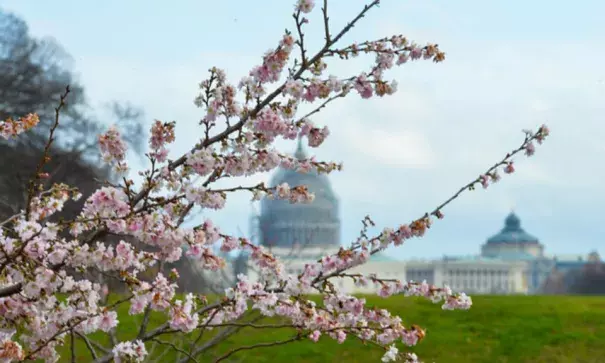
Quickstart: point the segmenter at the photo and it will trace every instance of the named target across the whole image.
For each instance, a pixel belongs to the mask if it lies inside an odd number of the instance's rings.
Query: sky
[[[425,238],[408,241],[404,246],[388,251],[391,256],[402,259],[478,254],[485,239],[501,230],[505,216],[514,208],[527,232],[539,237],[548,254],[587,254],[594,250],[605,256],[605,219],[603,214],[605,171],[605,66],[605,2],[594,0],[562,1],[384,0],[342,39],[341,46],[400,33],[419,43],[436,42],[447,55],[444,63],[421,62],[408,64],[388,72],[386,78],[398,80],[399,90],[394,96],[365,100],[353,94],[312,118],[317,125],[327,125],[332,133],[322,147],[308,151],[321,160],[344,162],[344,170],[329,177],[340,200],[343,244],[347,244],[357,237],[363,216],[370,214],[378,226],[399,226],[423,215],[522,143],[522,129],[535,129],[545,122],[552,134],[532,158],[516,158],[516,173],[487,189],[466,193],[442,211],[446,218],[435,223]],[[285,29],[294,30],[292,1],[263,0],[177,1],[143,0],[90,2],[71,0],[1,0],[0,6],[26,20],[34,37],[52,36],[72,55],[76,72],[87,92],[89,103],[99,109],[110,100],[125,100],[143,108],[149,125],[155,119],[177,121],[177,144],[170,150],[173,157],[184,153],[203,135],[197,121],[204,115],[193,103],[199,83],[212,65],[224,69],[233,84],[259,63],[264,52],[276,45]],[[211,217],[228,233],[247,233],[251,209],[248,193],[231,197],[225,210]],[[328,5],[333,31],[342,28],[366,3],[360,0],[332,0]],[[313,50],[321,46],[324,34],[318,5],[310,17],[306,39]],[[374,58],[359,58],[328,69],[338,75],[356,75],[372,64]],[[296,142],[279,142],[282,152],[293,152]],[[262,175],[247,183],[269,178]]]

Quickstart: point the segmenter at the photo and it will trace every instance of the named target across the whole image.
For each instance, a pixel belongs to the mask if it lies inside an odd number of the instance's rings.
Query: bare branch
[[[239,347],[232,350],[228,352],[224,355],[215,360],[215,363],[219,362],[223,360],[240,351],[246,350],[250,350],[260,348],[270,347],[275,346],[287,344],[298,340],[302,339],[302,335],[297,335],[289,339],[275,342],[260,343],[252,345]]]
[[[330,44],[331,38],[329,27],[328,6],[328,1],[324,0],[323,3],[322,11],[324,23],[325,40],[326,44]]]
[[[166,345],[170,347],[174,350],[187,356],[189,361],[190,360],[191,360],[196,363],[200,363],[195,359],[195,357],[188,352],[182,349],[178,348],[175,344],[168,342],[163,341],[153,338],[151,340],[157,343],[162,345]]]
[[[65,91],[60,97],[59,105],[55,109],[55,120],[50,130],[49,136],[46,144],[44,148],[43,154],[40,160],[33,176],[29,183],[28,192],[28,196],[26,204],[26,217],[30,215],[31,203],[33,196],[34,198],[36,183],[43,177],[42,170],[44,166],[50,159],[49,152],[52,144],[54,140],[54,134],[56,130],[59,125],[59,117],[61,109],[66,105],[65,101],[67,96],[70,92],[70,87],[67,85]]]

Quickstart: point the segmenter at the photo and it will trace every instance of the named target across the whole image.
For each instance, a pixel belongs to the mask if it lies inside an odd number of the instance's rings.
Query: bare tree
[[[0,9],[0,121],[10,117],[16,118],[36,111],[40,117],[40,125],[12,141],[0,140],[0,217],[11,215],[23,208],[28,181],[39,163],[41,153],[47,146],[50,160],[43,171],[49,174],[48,184],[62,182],[77,186],[86,197],[104,181],[115,179],[108,168],[97,168],[99,156],[96,145],[96,137],[106,126],[92,115],[86,102],[84,91],[71,70],[72,60],[65,50],[53,39],[34,39],[29,35],[26,23],[14,15]],[[142,146],[142,111],[129,104],[114,101],[108,105],[114,122],[120,124],[121,131],[135,151],[140,151]],[[53,137],[58,141],[51,144],[47,143],[49,131],[55,119],[55,105],[68,84],[70,88],[70,97],[62,111],[61,124]],[[81,203],[73,205],[61,215],[68,218],[81,208]]]
[[[605,295],[605,265],[601,260],[588,262],[578,274],[578,278],[574,280],[569,289],[569,292],[573,294],[590,295]]]
[[[98,133],[105,126],[90,114],[90,108],[87,104],[84,89],[78,82],[77,78],[71,70],[73,61],[69,54],[53,38],[35,39],[30,36],[25,22],[14,15],[0,9],[0,119],[5,120],[8,116],[17,117],[36,111],[40,117],[40,125],[14,141],[38,150],[45,145],[49,129],[54,120],[54,108],[66,86],[70,85],[70,96],[62,111],[61,126],[54,137],[59,141],[54,145],[66,150],[98,154],[89,147],[95,144]],[[130,143],[140,150],[141,132],[141,111],[129,104],[113,101],[108,106],[113,113],[116,122],[120,124],[123,134]]]

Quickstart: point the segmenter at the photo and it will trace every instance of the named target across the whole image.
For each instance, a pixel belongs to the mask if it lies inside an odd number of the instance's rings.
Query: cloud
[[[349,125],[344,134],[347,142],[353,145],[359,145],[358,153],[375,160],[382,167],[394,167],[423,168],[431,166],[434,157],[427,139],[421,133],[411,130],[366,130],[362,127],[357,127]]]

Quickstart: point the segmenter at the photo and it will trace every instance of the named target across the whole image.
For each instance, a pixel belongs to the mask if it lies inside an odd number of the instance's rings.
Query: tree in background
[[[569,292],[582,295],[605,295],[605,265],[599,256],[597,252],[593,252],[589,255],[589,259],[580,272],[578,277],[569,288]]]
[[[338,292],[339,279],[352,279],[357,284],[373,284],[382,298],[399,293],[427,298],[448,310],[470,308],[472,299],[447,287],[348,273],[349,268],[365,263],[373,254],[425,234],[435,220],[443,218],[442,209],[466,191],[499,181],[501,173],[514,173],[513,156],[523,153],[530,157],[549,133],[546,125],[525,133],[524,142],[433,210],[408,223],[375,231],[371,218],[365,217],[359,238],[336,253],[309,263],[299,275],[286,274],[284,264],[263,247],[253,244],[249,239],[225,234],[209,219],[189,228],[182,225],[195,206],[204,209],[222,209],[231,193],[248,192],[254,200],[275,198],[297,203],[312,203],[314,198],[304,185],[248,185],[247,176],[281,167],[303,172],[331,173],[342,168],[338,163],[296,158],[280,153],[272,146],[277,137],[292,140],[305,136],[310,147],[319,147],[329,135],[327,127],[316,126],[309,118],[333,101],[356,93],[363,99],[394,94],[398,84],[384,78],[389,68],[418,60],[444,61],[445,55],[435,44],[420,46],[399,35],[341,46],[340,41],[380,1],[372,0],[345,28],[330,29],[327,0],[322,5],[325,42],[318,50],[309,50],[303,33],[315,4],[312,0],[298,0],[294,11],[295,29],[282,35],[277,46],[263,55],[262,62],[235,86],[229,83],[223,70],[212,68],[195,103],[206,113],[201,122],[201,139],[185,154],[168,159],[168,146],[175,142],[175,123],[156,121],[151,128],[147,156],[150,164],[139,186],[127,177],[96,190],[88,199],[77,218],[52,222],[47,219],[82,194],[70,186],[45,183],[47,147],[27,189],[25,208],[0,223],[0,326],[0,357],[7,360],[58,359],[58,350],[68,344],[72,361],[76,361],[75,341],[81,339],[96,362],[142,362],[157,345],[185,356],[183,361],[209,360],[207,353],[240,326],[257,329],[286,328],[290,338],[234,348],[212,360],[223,361],[242,351],[305,340],[333,339],[341,343],[350,338],[380,349],[383,362],[399,360],[416,363],[418,358],[405,347],[416,345],[426,334],[418,325],[404,325],[401,319],[378,307],[367,306],[365,300]],[[181,260],[185,254],[196,261],[202,269],[217,271],[224,267],[225,261],[216,251],[217,246],[222,252],[245,251],[262,276],[258,282],[239,275],[237,284],[214,302],[204,295],[176,295],[178,269],[165,276],[162,266]],[[103,159],[120,172],[128,170],[126,159],[127,145],[118,129],[112,128],[98,138]],[[0,134],[9,140],[36,126],[37,115],[27,113],[0,122]],[[338,71],[337,61],[365,54],[372,55],[375,61],[365,70],[346,75],[326,75],[327,69]],[[126,287],[129,293],[114,294],[70,271],[96,271]],[[133,334],[116,310],[124,306],[141,320]],[[56,130],[70,90],[61,95],[50,130]],[[122,332],[108,342],[92,340],[92,332]],[[158,268],[151,282],[142,280],[139,273]],[[112,235],[125,238],[114,246],[106,242]],[[280,324],[266,322],[266,316],[281,320]],[[319,302],[309,300],[308,294],[319,294]],[[129,236],[137,240],[136,244],[128,242]],[[202,334],[211,329],[219,330],[209,334]],[[52,145],[52,136],[45,143]]]
[[[121,177],[102,163],[97,144],[99,134],[108,127],[93,116],[87,103],[83,86],[78,83],[72,69],[71,56],[52,38],[36,39],[29,35],[27,24],[16,16],[0,9],[0,121],[11,117],[15,118],[36,110],[40,121],[39,125],[18,138],[8,140],[0,137],[0,221],[22,210],[27,199],[28,182],[37,167],[48,140],[48,135],[55,119],[55,108],[66,85],[70,85],[69,99],[61,109],[61,126],[54,131],[55,140],[48,151],[50,159],[46,162],[45,171],[48,175],[45,179],[45,186],[61,183],[76,187],[87,198],[106,181],[114,182]],[[143,126],[143,112],[127,102],[112,101],[107,106],[114,124],[118,125],[123,139],[136,154],[142,156],[145,142]],[[203,292],[210,283],[196,269],[187,258],[161,267],[166,275],[173,268],[178,268],[182,275],[179,279],[179,291]],[[66,205],[54,218],[74,219],[85,204],[83,199]],[[120,289],[124,286],[95,275],[94,280],[106,282],[110,289]],[[123,237],[109,236],[105,241],[116,243]],[[136,239],[129,237],[129,242],[137,244]]]
[[[41,124],[18,139],[0,141],[0,217],[12,215],[24,206],[27,183],[36,167],[41,153],[46,146],[49,132],[55,118],[54,109],[66,85],[70,85],[70,97],[62,111],[62,124],[53,135],[57,140],[51,146],[49,153],[51,158],[47,165],[47,185],[62,182],[78,187],[84,195],[89,195],[100,186],[101,181],[115,179],[109,168],[99,168],[100,155],[96,147],[96,136],[107,127],[90,115],[83,88],[76,80],[71,68],[71,58],[57,42],[51,39],[35,39],[30,36],[25,22],[14,15],[0,9],[0,120],[17,117],[36,110]],[[113,116],[122,129],[125,139],[136,152],[142,149],[142,112],[131,105],[114,101],[110,105]],[[66,207],[61,216],[73,218],[83,205],[75,204]]]

